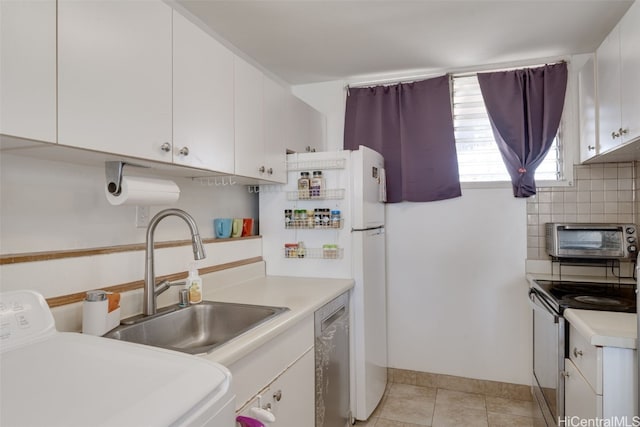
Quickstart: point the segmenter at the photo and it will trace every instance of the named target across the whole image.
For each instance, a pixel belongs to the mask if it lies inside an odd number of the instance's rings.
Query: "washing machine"
[[[232,391],[230,372],[223,366],[194,356],[157,348],[75,333],[57,332],[51,312],[41,294],[29,291],[0,292],[0,426],[5,427],[82,426],[125,427],[130,426],[235,427],[235,396]]]

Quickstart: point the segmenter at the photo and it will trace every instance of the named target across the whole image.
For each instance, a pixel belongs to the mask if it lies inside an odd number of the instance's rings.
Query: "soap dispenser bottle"
[[[192,264],[190,267],[189,275],[186,281],[186,285],[185,286],[188,291],[189,295],[189,303],[194,304],[202,302],[202,279],[199,277],[197,268]]]

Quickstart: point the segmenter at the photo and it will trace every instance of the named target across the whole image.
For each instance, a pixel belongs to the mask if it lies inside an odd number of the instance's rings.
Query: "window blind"
[[[454,127],[460,182],[486,182],[505,181],[510,182],[510,178],[494,139],[493,132],[480,89],[476,75],[452,75],[452,100]],[[562,179],[562,151],[558,134],[545,159],[536,171],[535,177],[537,181],[546,180],[554,181]]]

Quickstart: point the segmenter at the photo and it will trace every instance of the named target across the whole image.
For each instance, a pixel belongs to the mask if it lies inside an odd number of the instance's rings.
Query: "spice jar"
[[[311,198],[320,198],[325,195],[323,191],[324,189],[324,180],[322,175],[322,171],[314,171],[313,176],[310,181],[309,189],[309,193]]]
[[[323,247],[323,258],[332,259],[337,259],[338,255],[338,246],[335,244],[324,244]]]
[[[298,180],[298,199],[308,199],[310,195],[309,191],[310,189],[310,176],[309,172],[301,172],[301,176]]]
[[[298,248],[298,244],[296,243],[287,243],[283,246],[285,246],[285,257],[290,258],[295,258],[299,255],[297,254]]]
[[[293,211],[290,209],[285,209],[284,212],[285,224],[285,228],[291,228],[293,225]]]
[[[340,228],[341,222],[341,214],[340,210],[331,210],[330,217],[330,221],[332,229],[333,228]]]

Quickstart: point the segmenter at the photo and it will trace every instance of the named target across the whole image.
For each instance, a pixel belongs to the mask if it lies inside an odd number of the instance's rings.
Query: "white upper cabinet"
[[[173,27],[173,157],[174,163],[231,174],[234,173],[234,96],[233,91],[234,55],[217,41],[174,10]]]
[[[616,27],[606,38],[597,51],[597,83],[599,110],[600,129],[599,136],[600,152],[604,152],[618,144],[620,140],[614,136],[620,126],[620,48],[619,27]]]
[[[286,183],[287,179],[286,158],[286,148],[292,122],[288,105],[290,92],[282,86],[265,76],[263,78],[263,98],[264,102],[263,109],[264,131],[264,161],[267,168],[268,179],[278,182]]]
[[[591,57],[585,64],[578,74],[579,86],[579,104],[580,108],[579,112],[580,116],[580,159],[582,163],[599,153],[598,142],[598,124],[597,109],[596,86],[596,70],[594,57]]]
[[[25,138],[49,142],[56,142],[56,0],[43,0],[41,1],[0,1],[0,133]]]
[[[269,79],[257,68],[240,58],[236,56],[234,73],[235,123],[235,174],[270,182],[286,182],[286,154],[283,140],[286,136],[289,123],[286,113],[286,91]]]
[[[82,1],[58,0],[58,140],[60,144],[166,162],[172,161],[172,76],[171,27],[172,9],[161,1]]]
[[[640,50],[637,45],[640,41],[640,4],[635,3],[620,22],[607,37],[597,51],[597,80],[599,119],[599,136],[600,152],[605,152],[640,136]]]
[[[621,127],[623,131],[621,137],[623,143],[633,140],[640,137],[640,3],[635,2],[621,21],[620,26],[620,37],[621,45],[620,49],[621,61],[621,75],[620,79],[621,83]]]
[[[263,76],[261,71],[239,57],[235,57],[234,81],[235,101],[234,109],[235,113],[235,174],[255,178],[261,178],[266,176],[266,169],[264,158],[263,140],[264,136],[263,127],[263,105],[262,98]]]
[[[325,120],[322,114],[292,94],[289,99],[292,119],[291,128],[291,135],[289,140],[289,144],[286,148],[295,152],[320,151],[324,151],[325,147],[324,141],[325,127]]]

